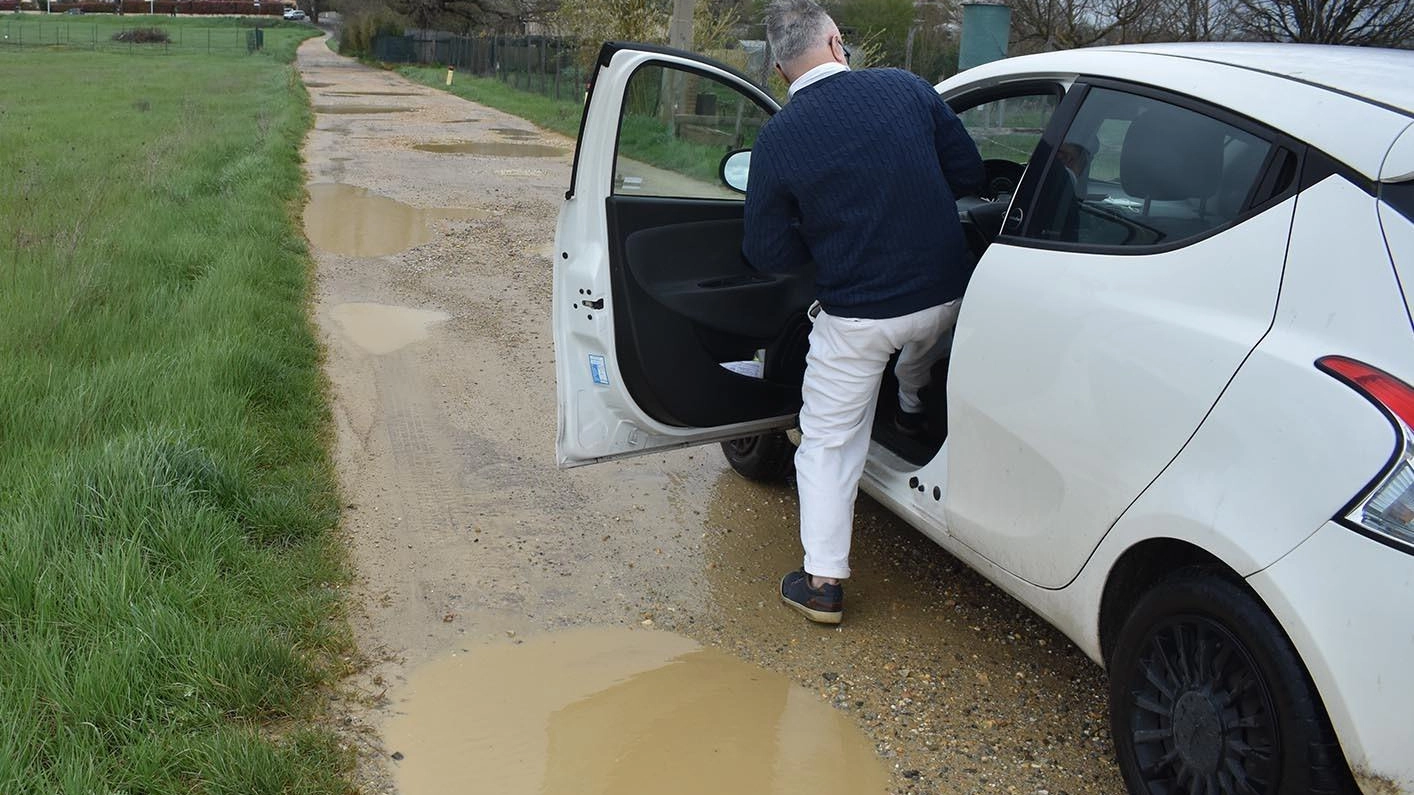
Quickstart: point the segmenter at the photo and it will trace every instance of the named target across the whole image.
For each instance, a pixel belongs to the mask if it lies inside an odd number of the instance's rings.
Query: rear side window
[[[1384,184],[1380,185],[1380,199],[1393,208],[1408,220],[1414,223],[1414,181],[1400,183]]]
[[[1109,247],[1168,245],[1200,236],[1232,221],[1248,207],[1272,147],[1270,142],[1212,117],[1155,98],[1099,87],[1090,90],[1044,173],[1024,236],[1047,241]]]

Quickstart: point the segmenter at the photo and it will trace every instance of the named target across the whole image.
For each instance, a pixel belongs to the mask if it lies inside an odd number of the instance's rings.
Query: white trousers
[[[915,414],[923,409],[917,392],[928,383],[931,367],[943,353],[939,341],[955,324],[960,306],[960,299],[900,317],[883,319],[860,319],[831,316],[821,309],[814,318],[802,389],[803,405],[799,417],[802,440],[795,456],[805,571],[819,577],[848,578],[854,504],[869,445],[883,371],[894,352],[901,351],[895,370],[899,383],[899,401],[902,408]]]

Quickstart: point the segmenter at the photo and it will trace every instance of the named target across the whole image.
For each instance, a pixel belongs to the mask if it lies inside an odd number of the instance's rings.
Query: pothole
[[[422,144],[414,146],[416,150],[437,153],[451,153],[474,154],[505,157],[553,157],[568,154],[567,150],[552,146],[539,144],[485,142],[461,142],[441,144]]]
[[[487,217],[485,211],[466,208],[418,208],[371,192],[365,189],[339,183],[316,183],[308,186],[310,199],[304,211],[305,232],[314,246],[328,252],[359,257],[372,257],[396,253],[431,240],[436,235],[431,223],[438,220],[467,220]]]
[[[314,104],[313,109],[316,113],[327,114],[375,114],[408,112],[413,108],[402,106],[383,106],[350,104],[345,105]]]
[[[417,92],[397,91],[388,91],[367,90],[363,91],[348,91],[326,92],[325,96],[388,96],[397,97],[418,96]]]
[[[509,644],[467,650],[417,669],[395,696],[397,714],[386,724],[386,748],[396,753],[395,772],[402,795],[460,792],[494,792],[509,795],[580,795],[584,793],[706,795],[729,793],[807,793],[837,795],[886,792],[887,776],[869,741],[847,718],[789,680],[672,633],[615,628],[575,630]]]
[[[388,354],[426,338],[432,325],[447,320],[449,316],[443,312],[416,309],[372,303],[344,303],[334,307],[331,313],[341,332],[362,349],[377,355]]]
[[[491,127],[490,130],[504,137],[514,139],[526,139],[538,137],[538,133],[536,131],[517,128],[499,127]]]

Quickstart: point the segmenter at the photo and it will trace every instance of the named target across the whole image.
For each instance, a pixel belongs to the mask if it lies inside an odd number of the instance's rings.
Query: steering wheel
[[[979,194],[982,198],[994,201],[1001,195],[1014,193],[1025,169],[1023,165],[1004,159],[983,159],[983,164],[985,172],[985,184]]]

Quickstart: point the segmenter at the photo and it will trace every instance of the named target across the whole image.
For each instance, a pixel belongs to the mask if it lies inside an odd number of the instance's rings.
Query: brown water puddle
[[[499,127],[491,127],[490,130],[497,133],[502,136],[513,139],[523,139],[534,138],[539,135],[536,131],[517,128]]]
[[[314,112],[324,114],[375,114],[408,112],[413,109],[409,107],[396,106],[354,105],[356,104],[342,105],[314,104],[313,108]]]
[[[435,234],[432,224],[436,220],[485,218],[487,214],[481,210],[449,208],[417,208],[370,192],[365,189],[338,183],[316,183],[308,186],[310,199],[304,213],[306,235],[315,246],[328,252],[361,257],[370,257],[396,253],[431,240]]]
[[[333,307],[331,314],[341,332],[361,348],[376,355],[388,354],[426,338],[432,325],[447,320],[449,316],[443,312],[423,310],[372,303],[346,303]]]
[[[397,695],[399,713],[386,726],[387,749],[402,756],[395,769],[401,795],[477,792],[517,795],[721,795],[725,793],[847,795],[885,792],[888,778],[869,741],[844,717],[789,680],[669,632],[585,628],[528,640],[522,644],[479,648],[424,666]]]
[[[568,154],[567,150],[552,146],[538,144],[484,142],[462,142],[447,144],[421,144],[413,147],[420,151],[439,153],[461,153],[508,157],[554,157]]]
[[[417,92],[397,91],[385,91],[367,90],[365,91],[342,91],[326,92],[325,96],[337,96],[341,97],[350,96],[388,96],[397,97],[418,96]]]

